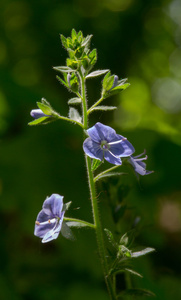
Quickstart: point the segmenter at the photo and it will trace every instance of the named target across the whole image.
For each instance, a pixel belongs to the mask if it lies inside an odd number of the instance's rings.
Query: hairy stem
[[[94,180],[93,173],[91,169],[91,160],[86,154],[85,156],[89,185],[90,191],[92,208],[94,223],[97,241],[99,253],[100,258],[103,271],[105,280],[110,298],[112,300],[116,300],[116,298],[115,294],[113,290],[113,284],[109,275],[108,274],[108,266],[106,256],[106,251],[105,249],[103,235],[101,222],[100,220],[98,206],[96,192]],[[85,80],[82,74],[80,74],[81,82],[81,91],[82,101],[83,119],[84,129],[88,129],[88,122],[87,103],[86,99]]]
[[[101,97],[87,112],[88,115],[91,113],[92,109],[102,102],[104,99],[105,98]]]

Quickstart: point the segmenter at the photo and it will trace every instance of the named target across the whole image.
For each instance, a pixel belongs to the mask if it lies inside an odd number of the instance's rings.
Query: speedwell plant
[[[131,240],[134,232],[125,233],[117,240],[109,229],[102,228],[98,206],[98,197],[96,193],[96,182],[102,178],[112,176],[121,176],[119,169],[123,164],[131,166],[137,176],[150,174],[151,172],[146,170],[146,166],[145,162],[148,156],[141,157],[144,153],[137,156],[133,156],[135,150],[131,142],[107,125],[98,122],[89,128],[89,115],[95,111],[110,111],[117,108],[114,106],[106,106],[102,104],[105,99],[122,91],[128,88],[129,84],[126,79],[119,79],[117,75],[111,75],[111,72],[107,69],[92,71],[97,59],[97,53],[96,49],[90,50],[90,43],[92,35],[84,37],[81,31],[77,32],[73,29],[71,33],[71,37],[66,38],[61,34],[61,40],[63,47],[67,50],[68,56],[66,60],[66,66],[58,66],[53,68],[61,74],[57,78],[63,86],[64,86],[76,96],[67,101],[70,106],[69,113],[67,117],[61,115],[55,111],[47,100],[42,98],[41,102],[37,102],[38,108],[31,111],[32,120],[28,125],[33,125],[46,124],[55,120],[63,120],[74,123],[81,127],[84,135],[83,149],[85,156],[90,192],[93,217],[93,223],[67,217],[65,215],[71,203],[63,203],[63,196],[57,194],[53,194],[44,201],[42,209],[39,213],[36,220],[34,234],[40,238],[43,244],[58,238],[60,234],[69,239],[73,239],[73,235],[70,227],[89,227],[96,233],[98,249],[105,281],[110,299],[124,299],[127,295],[150,296],[154,294],[146,290],[135,289],[129,285],[125,291],[118,292],[117,275],[124,272],[127,277],[131,273],[135,275],[142,276],[131,267],[131,261],[136,258],[155,250],[152,248],[147,248],[137,252],[130,249]],[[86,95],[86,81],[92,78],[104,75],[102,82],[102,88],[100,98],[89,108]],[[110,167],[97,174],[98,167],[106,161],[110,163]],[[105,236],[106,234],[113,250],[111,256],[105,246]],[[80,105],[82,113],[75,109],[73,105]]]

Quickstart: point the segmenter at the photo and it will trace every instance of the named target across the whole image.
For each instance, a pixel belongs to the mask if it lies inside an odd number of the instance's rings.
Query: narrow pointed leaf
[[[40,124],[46,120],[50,118],[47,117],[41,117],[43,118],[39,118],[32,121],[27,124],[31,126],[32,125],[36,125]]]
[[[60,83],[61,83],[65,86],[69,88],[68,84],[57,75],[56,77]]]
[[[113,236],[112,232],[109,230],[105,228],[104,230],[107,236],[109,241],[112,245],[114,247],[117,249],[118,247],[118,245]]]
[[[87,227],[89,226],[85,224],[85,223],[73,221],[70,221],[66,222],[67,226],[70,227],[77,227],[78,228],[83,227]]]
[[[99,70],[92,72],[86,76],[86,80],[88,78],[96,77],[106,73],[110,70],[106,69],[104,70]]]
[[[131,256],[134,257],[139,257],[150,253],[155,251],[155,249],[153,248],[145,248],[144,250],[136,252],[133,252]]]
[[[80,104],[82,102],[80,98],[77,97],[69,99],[68,104]]]
[[[139,273],[131,269],[125,268],[125,272],[126,271],[130,273],[139,277],[143,278],[143,276]]]
[[[47,115],[51,115],[52,113],[52,108],[41,102],[37,102],[37,107],[38,105],[39,109],[41,109],[43,113]]]
[[[118,80],[117,86],[118,85],[119,86],[124,84],[128,79],[129,78],[123,78],[125,79]]]
[[[95,49],[93,49],[88,56],[89,57],[91,66],[93,67],[94,63],[95,64],[97,60],[97,50]]]
[[[80,45],[84,47],[85,45],[85,47],[88,46],[89,43],[93,35],[88,35],[84,40],[82,44]]]
[[[100,175],[102,174],[96,176],[94,179],[95,182],[101,179],[107,178],[105,177],[118,176],[124,175],[127,173],[119,172],[109,172],[104,174]]]
[[[124,297],[129,296],[133,296],[134,298],[146,296],[151,297],[152,297],[156,295],[152,292],[148,290],[142,289],[130,289],[123,291],[119,296],[118,294],[118,299],[124,299]]]
[[[111,90],[111,94],[114,90],[114,92],[117,91],[124,90],[130,86],[130,83],[124,83],[126,84],[121,85],[123,84],[117,86]]]
[[[63,73],[70,73],[76,71],[67,66],[56,66],[58,67],[53,67],[53,69],[59,71]]]
[[[97,106],[93,108],[89,111],[91,112],[95,110],[108,111],[117,109],[117,107],[115,106]]]
[[[101,161],[97,159],[93,159],[92,162],[91,170],[94,171],[100,166],[101,163],[102,165],[102,161]]]
[[[67,39],[61,34],[60,36],[63,47],[67,48]]]
[[[72,203],[71,200],[70,202],[64,203],[63,208],[64,211],[67,211]]]

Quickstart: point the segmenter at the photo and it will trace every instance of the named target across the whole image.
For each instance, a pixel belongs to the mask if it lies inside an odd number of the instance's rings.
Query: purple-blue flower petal
[[[115,130],[108,126],[104,125],[103,124],[98,122],[92,127],[87,130],[87,132],[92,140],[93,140],[98,143],[99,143],[104,140],[106,140],[108,142],[112,141],[115,137],[116,139],[116,134]]]
[[[105,160],[106,160],[110,163],[117,165],[121,165],[122,163],[121,159],[118,157],[113,156],[111,153],[112,152],[106,151],[105,150],[104,155]]]
[[[61,217],[61,213],[63,206],[63,196],[61,196],[57,194],[53,194],[45,200],[43,205],[43,209],[45,213],[51,217],[56,217],[54,216]]]
[[[50,223],[47,222],[46,224],[42,224],[42,225],[35,224],[34,235],[39,237],[42,238],[43,238],[48,231],[52,230],[55,225],[56,224]]]
[[[111,142],[119,141],[120,139],[120,143],[118,143],[110,145],[110,150],[114,155],[122,157],[126,157],[132,155],[135,151],[134,147],[132,145],[127,139],[123,140],[121,140],[125,138],[124,137],[120,135],[117,134],[116,137],[117,139],[114,141]]]
[[[30,114],[34,119],[38,119],[44,117],[49,117],[49,116],[43,113],[41,109],[35,109],[31,111]]]
[[[103,151],[100,146],[101,145],[95,142],[91,138],[87,138],[84,142],[83,145],[83,149],[84,151],[89,157],[101,160],[103,160]]]
[[[146,163],[144,162],[143,161],[147,159],[147,156],[142,158],[137,158],[140,157],[142,154],[135,157],[131,156],[130,156],[128,160],[133,167],[135,172],[143,176],[146,175],[153,173],[153,171],[147,171],[146,168]]]
[[[44,243],[48,242],[57,238],[61,230],[61,229],[64,215],[65,211],[64,213],[63,211],[61,219],[55,223],[53,228],[51,230],[47,231],[47,232],[44,236],[42,240],[42,243]]]

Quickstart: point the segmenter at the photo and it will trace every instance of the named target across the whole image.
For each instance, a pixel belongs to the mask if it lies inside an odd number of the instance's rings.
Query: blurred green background
[[[95,113],[91,115],[90,126],[98,121],[111,126],[130,140],[136,149],[136,154],[141,154],[145,148],[148,155],[147,170],[155,170],[154,174],[137,179],[131,171],[129,175],[112,180],[100,182],[97,189],[100,194],[100,211],[104,227],[115,229],[112,214],[117,204],[127,205],[128,209],[116,226],[116,231],[122,234],[131,228],[136,217],[141,219],[142,229],[134,245],[156,247],[156,252],[135,261],[134,266],[145,278],[131,277],[135,286],[149,289],[157,295],[157,300],[181,300],[181,258],[180,254],[181,240],[181,182],[180,178],[181,162],[180,158],[181,148],[181,0],[154,0],[150,1],[138,0],[38,0],[0,0],[0,7],[0,140],[0,234],[1,238],[0,257],[0,298],[18,300],[83,299],[108,300],[103,280],[94,235],[90,230],[74,231],[78,241],[73,243],[60,236],[58,240],[48,244],[41,244],[40,240],[33,235],[35,219],[47,195],[58,193],[65,196],[65,202],[73,201],[68,216],[92,221],[91,211],[82,146],[82,133],[80,129],[63,121],[52,123],[46,126],[28,127],[27,123],[31,121],[30,112],[42,97],[46,98],[58,112],[66,116],[68,112],[67,101],[73,96],[55,79],[56,73],[51,66],[65,65],[66,53],[60,44],[59,34],[70,36],[71,29],[82,30],[84,35],[93,34],[91,47],[98,50],[98,61],[95,69],[109,69],[121,78],[128,77],[131,86],[119,95],[105,100],[105,104],[117,105],[119,109],[115,112]],[[88,80],[87,85],[90,106],[100,96],[101,78]],[[118,290],[125,285],[123,276],[119,281]]]

